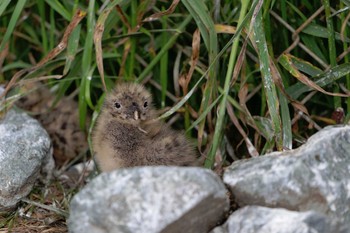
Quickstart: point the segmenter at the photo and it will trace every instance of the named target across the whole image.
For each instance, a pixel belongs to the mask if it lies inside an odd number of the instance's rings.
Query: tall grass
[[[332,2],[328,0],[318,1],[295,0],[265,1],[260,0],[208,1],[185,0],[172,2],[147,0],[141,1],[64,1],[1,1],[0,6],[0,82],[7,85],[7,91],[15,89],[26,79],[41,80],[48,85],[57,87],[57,97],[77,91],[78,95],[81,128],[86,127],[86,116],[98,111],[104,97],[103,93],[111,89],[119,81],[142,82],[154,93],[156,104],[159,108],[170,107],[161,117],[175,122],[174,127],[186,130],[191,139],[196,139],[199,151],[205,158],[205,167],[220,169],[238,158],[254,156],[274,150],[292,149],[304,141],[307,137],[326,125],[349,122],[350,102],[349,96],[350,78],[348,25],[349,16],[348,1]],[[344,108],[345,116],[341,117],[340,107]]]

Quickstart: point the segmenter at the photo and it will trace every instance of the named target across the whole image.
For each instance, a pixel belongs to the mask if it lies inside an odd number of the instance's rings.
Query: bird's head
[[[103,111],[108,112],[114,119],[120,120],[126,123],[134,124],[138,124],[142,121],[150,120],[153,116],[153,112],[152,99],[151,94],[145,89],[143,85],[134,83],[123,83],[117,85],[111,92],[107,94],[103,108]]]

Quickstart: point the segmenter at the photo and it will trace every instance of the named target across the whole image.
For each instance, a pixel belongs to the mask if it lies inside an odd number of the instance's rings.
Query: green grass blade
[[[67,48],[66,61],[63,73],[63,75],[66,75],[69,71],[73,61],[74,61],[79,45],[79,41],[81,29],[81,25],[79,24],[73,31],[70,36],[68,42]]]
[[[168,62],[169,58],[168,55],[168,51],[166,50],[163,55],[161,60],[160,61],[160,83],[162,88],[161,93],[161,107],[164,108],[165,106],[166,97],[168,77]],[[168,34],[167,32],[163,32],[161,35],[161,43],[165,45],[168,40]],[[165,29],[166,29],[167,26],[166,21],[166,17],[165,15],[163,20],[162,18],[162,28]]]
[[[222,130],[226,115],[226,106],[227,98],[229,93],[231,78],[232,78],[233,70],[237,54],[238,54],[238,44],[240,35],[240,31],[238,29],[236,33],[238,35],[233,43],[232,49],[231,50],[229,62],[225,80],[223,96],[221,99],[219,109],[217,120],[216,122],[214,135],[212,144],[208,155],[204,165],[208,168],[212,168],[214,164],[214,158],[220,142],[223,135]],[[242,1],[242,5],[238,23],[238,27],[242,28],[245,24],[247,18],[250,14],[246,15],[246,12],[248,8],[249,1]],[[251,15],[253,11],[253,7],[250,9]],[[257,3],[256,0],[254,5],[255,7]]]
[[[54,49],[56,39],[55,38],[55,34],[54,32],[56,28],[55,19],[55,12],[51,7],[50,10],[50,23],[49,40],[49,49],[50,51],[53,47]]]
[[[283,149],[292,149],[292,144],[293,140],[292,129],[290,114],[288,105],[288,101],[286,97],[279,91],[278,91],[281,108],[281,117],[282,123],[283,143]]]
[[[200,32],[202,38],[207,49],[209,56],[209,64],[211,64],[212,69],[209,70],[209,75],[204,90],[204,94],[201,105],[200,110],[201,112],[208,108],[210,101],[215,98],[217,91],[217,77],[216,77],[218,65],[215,63],[218,51],[218,46],[217,35],[215,30],[215,26],[212,18],[205,4],[205,1],[187,0],[183,0],[182,2],[193,17]],[[198,131],[200,134],[203,130],[205,125],[205,118],[203,118]]]
[[[11,1],[12,0],[4,0],[0,2],[0,17],[2,14],[5,10]]]
[[[70,21],[72,17],[72,13],[69,12],[60,2],[61,1],[57,1],[48,0],[44,1],[49,5],[59,14],[65,19],[68,21]]]
[[[310,35],[317,37],[324,38],[329,38],[329,33],[327,29],[328,28],[323,27],[319,25],[313,24],[311,24],[305,28],[302,32],[307,34]],[[336,40],[342,40],[341,36],[339,33],[335,33],[334,35]],[[344,42],[350,43],[350,39],[348,37],[344,37]]]
[[[301,35],[301,39],[302,41],[308,49],[312,51],[318,58],[319,59],[324,63],[319,63],[325,67],[327,66],[327,63],[328,63],[324,53],[323,54],[322,50],[318,44],[316,38],[306,35]],[[324,65],[325,63],[326,65]]]
[[[347,116],[345,117],[345,121],[343,122],[349,122],[350,118],[350,98],[347,98],[346,103],[346,107],[345,112],[347,112]],[[347,75],[346,78],[346,87],[349,91],[350,89],[350,75]],[[346,51],[347,51],[349,47],[348,43],[343,42],[343,50]],[[345,56],[344,58],[344,62],[347,63],[349,62],[350,58],[349,56]],[[344,22],[347,15],[343,14],[341,16],[341,21]],[[348,34],[348,28],[344,30],[343,34],[346,38]],[[342,2],[341,5],[341,6],[344,10],[345,7],[344,4],[346,4]]]
[[[327,26],[328,38],[329,54],[329,58],[331,66],[334,67],[336,64],[336,56],[335,39],[333,23],[332,21],[330,9],[330,4],[329,0],[322,0],[323,4],[325,8],[326,18]]]
[[[82,64],[82,72],[83,70],[85,74],[90,70],[91,60],[92,62],[93,44],[93,30],[92,30],[95,27],[95,21],[94,12],[95,0],[91,0],[90,2],[89,0],[89,5],[87,15],[87,28],[88,28],[92,29],[90,30],[87,31],[87,34],[85,40],[83,55]]]
[[[182,0],[182,2],[186,7],[195,20],[200,31],[204,42],[210,54],[211,53],[217,53],[217,46],[216,35],[214,25],[214,23],[209,15],[209,12],[205,4],[205,1],[189,0]]]
[[[170,116],[174,113],[187,102],[189,98],[193,95],[199,84],[205,79],[206,75],[208,72],[208,70],[207,70],[196,83],[190,91],[174,106],[166,112],[159,117],[157,118],[160,119],[164,119]]]
[[[174,106],[166,112],[159,117],[158,119],[162,119],[166,118],[170,116],[186,103],[187,100],[191,97],[198,86],[205,78],[215,63],[215,62],[210,64],[208,68],[202,75],[196,83],[188,93],[183,97],[181,101],[180,101]],[[237,29],[235,34],[226,44],[214,59],[214,61],[217,61],[223,54],[231,45],[235,39],[236,39],[243,29],[243,27],[247,24],[249,19],[252,15],[255,7],[257,3],[257,0],[255,2],[248,13],[245,17],[244,19]],[[191,17],[189,17],[190,21]]]
[[[6,43],[7,43],[11,36],[16,26],[18,20],[27,1],[25,0],[21,0],[19,1],[18,1],[13,12],[11,16],[10,21],[7,27],[7,29],[1,42],[0,47],[0,51],[2,51],[3,50]]]
[[[82,77],[79,89],[79,109],[80,127],[85,130],[86,124],[87,103],[86,96],[86,92],[87,92],[86,88],[88,88],[88,81],[89,73],[91,70],[91,66],[93,50],[93,29],[95,25],[95,16],[94,12],[95,0],[94,0],[89,1],[89,2],[87,22],[87,27],[91,29],[87,31],[87,35],[86,35],[83,54],[81,71],[82,69]]]
[[[80,82],[79,89],[79,93],[78,100],[79,100],[78,104],[79,114],[79,124],[81,129],[85,129],[86,127],[87,106],[86,95],[87,79],[87,77],[83,77]]]
[[[309,62],[289,54],[285,54],[281,56],[280,60],[282,59],[286,59],[283,57],[287,56],[289,58],[286,60],[290,60],[297,69],[311,76],[315,76],[320,74],[324,72],[319,68],[315,66]],[[280,62],[281,64],[281,61]]]
[[[154,67],[159,61],[166,52],[173,46],[181,32],[182,32],[190,21],[191,21],[192,17],[190,16],[191,15],[187,16],[177,29],[178,33],[176,33],[169,38],[168,41],[162,48],[159,52],[152,60],[148,65],[142,72],[137,79],[137,82],[142,82],[147,75],[151,72]]]
[[[336,58],[336,53],[335,36],[332,18],[331,15],[330,3],[329,0],[322,0],[325,10],[326,20],[328,32],[328,40],[329,54],[329,58],[331,67],[333,67],[337,65]],[[334,101],[334,109],[341,107],[341,99],[342,98],[334,96],[336,97],[333,97]],[[339,88],[338,85],[334,85],[333,90],[335,93],[339,92]]]
[[[222,97],[224,95],[220,94],[209,106],[209,107],[204,110],[201,114],[191,125],[187,130],[187,132],[188,132],[199,124],[207,115],[214,107]]]
[[[95,109],[95,107],[92,102],[91,97],[91,87],[92,75],[96,67],[96,65],[94,65],[90,70],[88,73],[88,75],[85,82],[85,100],[88,106],[93,110]]]
[[[127,80],[132,80],[134,79],[135,65],[136,57],[135,59],[136,54],[137,42],[136,38],[131,36],[129,39],[130,46],[129,51],[126,62],[126,72],[123,74],[127,77],[124,78]],[[135,28],[137,25],[138,9],[139,7],[143,8],[143,4],[138,5],[137,1],[132,1],[130,2],[131,8],[131,16],[130,23],[131,28]],[[145,1],[144,4],[148,4]]]
[[[45,5],[45,1],[43,0],[39,0],[37,3],[38,11],[39,9],[39,14],[41,19],[40,23],[41,35],[41,46],[43,47],[44,53],[45,54],[47,54],[49,51],[48,39],[46,31],[45,22],[46,24],[46,18]]]
[[[266,41],[264,35],[262,16],[261,12],[259,12],[253,27],[254,29],[255,41],[257,45],[258,49],[260,65],[260,69],[261,71],[263,84],[270,116],[272,120],[275,134],[276,145],[278,150],[282,150],[283,146],[283,141],[281,123],[280,115],[279,110],[279,100],[277,94],[276,89],[270,70],[270,55],[269,57]]]
[[[318,86],[323,87],[327,85],[335,82],[339,79],[345,76],[350,74],[350,63],[344,63],[329,70],[321,74],[311,78]],[[296,99],[300,97],[303,93],[313,90],[313,89],[299,82],[295,84],[286,89],[287,93],[294,99]]]

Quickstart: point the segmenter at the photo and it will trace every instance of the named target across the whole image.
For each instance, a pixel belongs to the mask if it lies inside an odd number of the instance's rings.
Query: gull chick
[[[156,117],[155,110],[152,104],[152,96],[143,85],[134,83],[123,83],[117,85],[111,92],[107,94],[99,116],[93,131],[92,138],[93,147],[95,154],[95,159],[99,167],[103,171],[110,171],[115,169],[124,167],[143,166],[161,165],[188,166],[196,165],[197,161],[197,157],[193,146],[187,139],[184,134],[171,128],[165,124],[158,120],[154,120]]]

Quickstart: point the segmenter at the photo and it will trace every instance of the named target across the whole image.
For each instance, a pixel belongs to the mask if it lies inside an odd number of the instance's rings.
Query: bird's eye
[[[115,106],[118,110],[121,106],[121,104],[117,102],[116,101]]]
[[[146,100],[144,103],[144,108],[148,107],[148,102]]]

